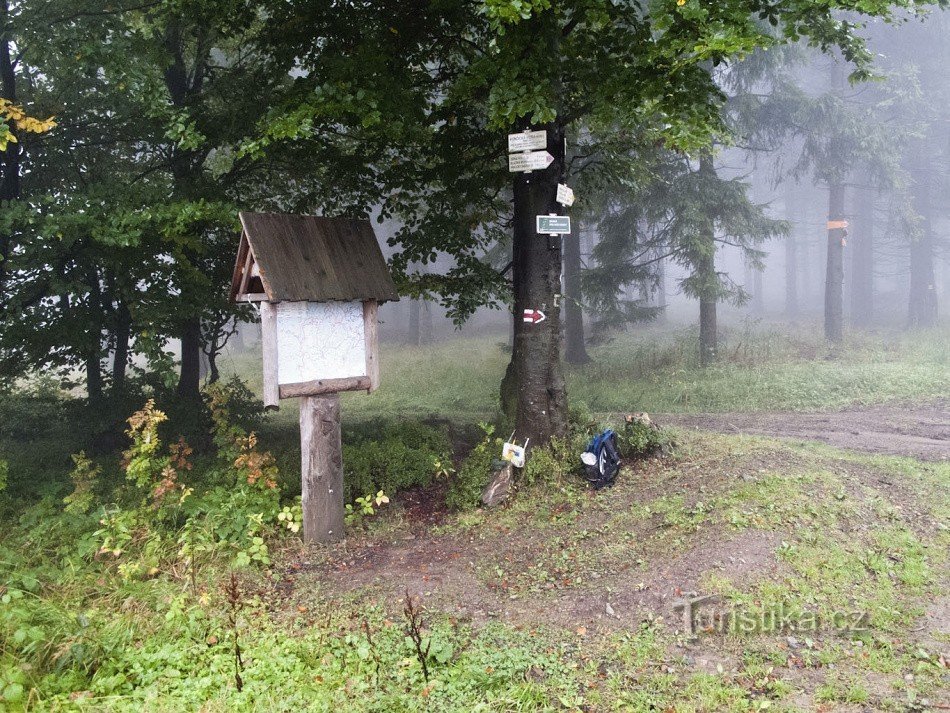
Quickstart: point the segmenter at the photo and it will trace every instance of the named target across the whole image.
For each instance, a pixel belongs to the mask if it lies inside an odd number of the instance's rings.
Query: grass
[[[918,624],[926,607],[944,592],[950,548],[950,464],[844,454],[824,446],[796,445],[749,437],[683,433],[673,460],[651,460],[624,472],[615,488],[591,494],[570,478],[535,484],[504,509],[449,516],[437,531],[415,531],[397,505],[338,548],[303,553],[292,537],[273,542],[274,566],[241,571],[235,626],[229,624],[226,567],[207,567],[196,581],[173,570],[128,579],[112,562],[69,554],[78,523],[56,516],[50,501],[25,513],[4,542],[4,593],[0,605],[0,693],[8,710],[237,710],[496,711],[572,710],[785,711],[850,703],[885,710],[942,696],[940,648]],[[808,614],[827,624],[836,612],[868,612],[863,630],[844,634],[827,626],[792,632],[772,624],[739,631],[686,635],[664,599],[638,609],[637,597],[655,597],[690,577],[703,593],[719,593],[733,607],[760,614],[782,607],[800,625]],[[726,542],[744,536],[766,539],[770,544],[742,574],[713,566]],[[406,588],[421,594],[429,675],[426,681],[401,614]],[[366,555],[376,583],[357,585],[360,567],[334,578],[335,568]],[[235,681],[234,636],[242,649],[241,691]],[[471,606],[489,606],[498,616],[472,616]],[[438,560],[457,547],[464,559]],[[605,616],[604,602],[612,602],[617,614]],[[45,547],[30,546],[45,531]]]
[[[39,494],[28,502],[0,493],[5,533],[0,545],[0,710],[239,710],[494,711],[575,710],[778,711],[850,705],[878,710],[922,709],[946,699],[946,637],[921,627],[923,612],[945,598],[950,548],[950,463],[847,454],[819,444],[793,444],[742,436],[681,433],[672,459],[647,461],[624,471],[615,488],[590,493],[572,476],[541,478],[502,509],[447,515],[436,527],[414,521],[395,499],[383,514],[352,531],[345,546],[308,552],[287,532],[268,539],[273,565],[239,570],[236,603],[226,593],[231,560],[211,560],[194,577],[173,553],[134,575],[98,552],[98,514],[64,514],[57,472],[69,470],[69,413],[26,401],[6,429],[5,458],[21,486],[24,471]],[[950,334],[947,330],[854,337],[836,354],[804,332],[780,333],[757,324],[727,331],[722,363],[704,371],[694,363],[692,332],[628,334],[592,350],[593,364],[568,370],[570,394],[597,412],[835,408],[843,405],[945,397],[950,391]],[[494,415],[497,387],[509,356],[494,339],[458,339],[421,349],[383,345],[383,387],[374,395],[347,394],[344,407],[348,422],[431,417],[466,424]],[[670,602],[688,588],[722,596],[728,611],[748,613],[758,626],[690,634],[680,630]],[[297,424],[292,402],[262,432],[264,447],[274,449],[290,480],[297,471]],[[422,599],[429,681],[408,638],[402,610],[407,589]],[[231,369],[259,380],[259,358],[252,352],[230,360]],[[862,613],[857,631],[828,626],[838,614]],[[39,424],[56,421],[62,443],[43,435]],[[801,631],[785,629],[776,611],[787,612]],[[243,669],[235,660],[235,639],[242,652]],[[804,629],[808,616],[826,625]]]
[[[573,403],[583,403],[594,412],[716,412],[770,410],[822,410],[897,401],[933,399],[950,394],[950,327],[921,332],[887,332],[850,335],[843,348],[829,349],[812,326],[793,329],[752,323],[724,330],[720,364],[703,369],[695,361],[695,331],[651,329],[623,334],[606,345],[591,348],[592,364],[567,369],[568,394]],[[381,344],[382,387],[372,395],[344,394],[344,411],[346,419],[363,420],[379,417],[431,417],[465,423],[492,418],[497,411],[498,390],[509,356],[500,337],[459,338],[419,348]],[[224,365],[248,380],[260,392],[260,356],[251,352],[227,359]],[[279,424],[296,420],[295,403],[287,402],[276,419]]]

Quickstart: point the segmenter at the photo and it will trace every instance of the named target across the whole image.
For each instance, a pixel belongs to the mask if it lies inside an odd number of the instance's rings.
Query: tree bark
[[[86,381],[88,400],[90,406],[95,407],[101,404],[103,395],[103,384],[100,354],[99,350],[91,346],[86,355]]]
[[[657,277],[656,296],[656,304],[658,311],[656,320],[661,325],[667,321],[667,305],[666,282],[666,260],[662,258],[656,262]]]
[[[585,364],[591,361],[586,351],[581,294],[581,259],[579,226],[574,225],[572,233],[564,237],[563,249],[564,265],[564,300],[565,360],[571,364]]]
[[[112,392],[113,396],[121,395],[125,389],[126,375],[131,335],[131,315],[129,309],[124,303],[120,302],[117,309],[115,335],[115,346],[113,354],[112,377]]]
[[[875,199],[873,191],[866,189],[859,192],[854,232],[851,238],[851,321],[854,326],[868,327],[873,320],[874,276],[873,272],[874,222]]]
[[[707,294],[700,295],[700,359],[701,365],[706,366],[716,361],[718,353],[717,300],[715,296],[711,296]],[[708,257],[704,257],[697,269],[704,277],[704,281],[715,275],[715,260],[713,251]]]
[[[842,228],[831,227],[833,223],[841,223],[844,219],[845,188],[840,184],[832,184],[829,188],[828,228],[824,310],[824,330],[826,339],[839,344],[843,338],[843,294],[844,268],[843,256],[846,231]]]
[[[914,176],[914,196],[915,208],[920,217],[920,229],[918,234],[910,240],[910,283],[908,321],[908,327],[933,327],[936,323],[938,313],[933,251],[933,215],[930,178],[926,171],[917,171]]]
[[[514,341],[511,360],[501,386],[502,406],[507,416],[514,416],[516,436],[520,440],[530,438],[533,445],[543,446],[553,437],[563,437],[567,432],[567,400],[560,353],[562,340],[560,310],[554,303],[554,296],[560,291],[562,255],[560,238],[537,235],[534,216],[561,212],[555,200],[557,183],[564,170],[564,128],[556,122],[542,127],[547,133],[547,150],[555,159],[547,169],[516,175],[513,180],[514,205],[513,226],[513,243]],[[523,322],[524,310],[537,310],[545,313],[545,320],[535,323]]]
[[[786,190],[785,205],[785,217],[789,224],[789,231],[785,241],[785,312],[787,317],[793,319],[798,316],[799,310],[798,287],[798,244],[797,237],[799,216],[798,212],[799,208],[793,186],[788,186]]]
[[[177,389],[178,395],[189,400],[200,401],[200,368],[201,332],[199,318],[187,319],[182,325],[181,332],[181,361],[180,376]]]
[[[700,325],[699,348],[701,365],[706,366],[714,362],[718,356],[718,327],[717,322],[718,280],[715,268],[715,225],[710,217],[704,238],[704,244],[700,246],[696,263],[694,267],[700,277]],[[703,153],[700,158],[699,172],[709,175],[715,175],[715,169],[711,155]]]
[[[419,298],[410,299],[409,308],[409,322],[407,343],[412,346],[421,346],[431,342],[433,337],[433,328],[431,308],[431,303],[427,300]]]
[[[11,40],[9,30],[11,23],[8,0],[0,0],[0,25],[4,30],[0,35],[0,97],[13,102],[17,101],[16,84],[16,76],[10,48]],[[0,153],[0,209],[12,201],[18,200],[21,195],[20,167],[21,159],[21,147],[19,142],[10,142],[5,150]],[[6,304],[5,286],[8,269],[8,261],[12,252],[13,236],[5,230],[0,233],[0,306]],[[16,131],[11,128],[15,136]]]
[[[763,275],[763,269],[753,265],[753,285],[752,306],[754,314],[761,316],[764,312]]]

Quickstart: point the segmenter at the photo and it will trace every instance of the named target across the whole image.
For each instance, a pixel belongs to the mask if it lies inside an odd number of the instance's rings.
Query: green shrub
[[[450,481],[446,496],[446,504],[454,510],[463,510],[475,507],[479,504],[481,494],[500,458],[503,444],[503,440],[494,436],[495,426],[481,422],[480,426],[484,432],[484,437],[463,460],[456,474]]]
[[[617,432],[618,449],[622,458],[627,459],[654,455],[667,450],[674,444],[668,432],[649,421],[635,418],[625,423],[623,428]]]
[[[559,479],[578,471],[581,465],[580,457],[585,448],[588,439],[585,433],[577,433],[566,438],[554,438],[544,447],[531,449],[521,476],[522,482],[529,484]]]
[[[436,463],[451,460],[451,447],[445,431],[417,422],[375,424],[375,428],[364,430],[365,436],[343,445],[344,481],[344,498],[349,502],[368,493],[384,492],[392,494],[410,487],[429,485],[436,471]]]

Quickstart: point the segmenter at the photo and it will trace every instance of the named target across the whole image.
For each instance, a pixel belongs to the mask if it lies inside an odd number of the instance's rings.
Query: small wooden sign
[[[543,130],[535,130],[508,134],[508,151],[512,153],[517,152],[529,151],[541,149],[545,149],[547,145],[547,133]]]

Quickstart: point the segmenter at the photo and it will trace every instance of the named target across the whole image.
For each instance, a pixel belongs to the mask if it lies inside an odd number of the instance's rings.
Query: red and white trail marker
[[[529,309],[525,309],[523,312],[523,322],[528,323],[536,324],[545,320],[546,318],[545,314],[539,310]]]

